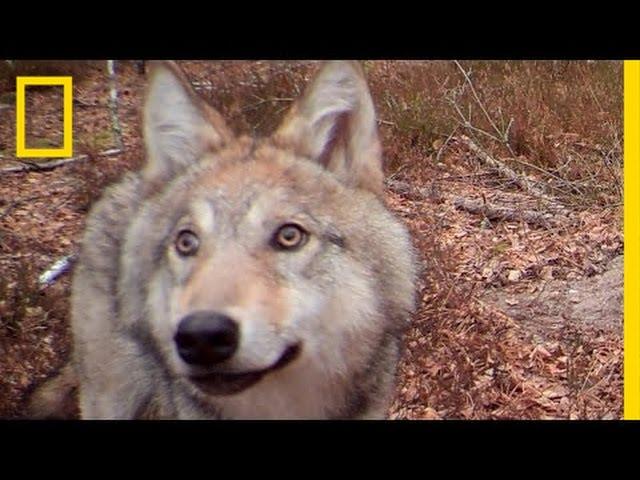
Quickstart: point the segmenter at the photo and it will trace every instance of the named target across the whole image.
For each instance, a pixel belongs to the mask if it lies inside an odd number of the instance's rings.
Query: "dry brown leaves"
[[[509,418],[552,419],[620,418],[622,413],[622,337],[620,329],[596,328],[588,324],[564,321],[558,329],[545,325],[543,337],[526,322],[516,321],[484,299],[488,296],[535,290],[544,279],[555,278],[565,282],[602,272],[609,260],[623,251],[618,211],[603,210],[578,211],[562,228],[553,230],[534,228],[524,223],[508,222],[488,222],[480,217],[457,210],[452,204],[455,197],[480,198],[514,207],[531,208],[528,196],[463,181],[451,181],[445,176],[439,181],[431,180],[432,197],[390,194],[387,201],[405,220],[413,232],[416,245],[423,256],[422,300],[416,320],[408,335],[406,356],[400,368],[400,383],[398,397],[391,410],[392,418],[421,418],[502,419]],[[423,172],[423,178],[438,178],[439,172]],[[420,185],[420,180],[410,179],[409,184]]]

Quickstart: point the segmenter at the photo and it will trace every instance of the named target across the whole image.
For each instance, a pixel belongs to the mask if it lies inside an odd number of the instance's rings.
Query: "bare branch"
[[[15,160],[24,165],[15,167],[11,167],[0,170],[0,173],[8,174],[32,171],[49,171],[55,168],[79,161],[83,161],[89,158],[87,154],[65,159],[54,160],[41,162],[36,162],[20,160]],[[117,149],[110,149],[99,153],[98,156],[114,156],[122,153],[122,150],[115,148]]]
[[[511,154],[515,157],[515,154],[509,145],[507,131],[503,132],[499,129],[486,109],[483,103],[480,99],[467,71],[465,70],[457,60],[453,60],[455,64],[462,73],[466,81],[469,86],[474,97],[478,105],[493,128],[498,135],[501,139],[500,141],[506,146]]]
[[[501,162],[492,157],[468,137],[462,134],[459,138],[467,147],[470,151],[476,155],[479,160],[498,171],[498,173],[511,181],[524,191],[528,192],[545,199],[550,200],[544,191],[533,184],[525,175],[519,174]]]
[[[483,201],[478,201],[462,198],[456,198],[453,203],[455,207],[473,214],[481,215],[490,220],[507,221],[523,221],[529,224],[545,228],[550,228],[561,224],[565,224],[570,217],[554,215],[550,213],[543,213],[535,211],[493,206]]]
[[[112,127],[116,141],[116,147],[122,151],[124,150],[124,146],[122,138],[122,132],[117,112],[118,104],[116,76],[114,66],[114,60],[107,60],[107,67],[109,75],[110,85],[110,99],[109,104],[111,113]]]

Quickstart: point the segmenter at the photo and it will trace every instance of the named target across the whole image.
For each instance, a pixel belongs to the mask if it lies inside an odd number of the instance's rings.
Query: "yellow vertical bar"
[[[64,82],[63,93],[63,98],[64,102],[63,107],[63,146],[64,156],[73,157],[72,135],[73,129],[73,105],[72,98],[73,94],[72,85],[72,77],[68,77]]]
[[[637,217],[640,213],[640,60],[624,61],[624,419],[640,419],[640,350],[639,305],[640,297],[638,277],[640,234],[640,221]]]
[[[16,147],[17,155],[20,156],[22,151],[26,150],[25,137],[25,92],[26,86],[23,78],[16,77]]]

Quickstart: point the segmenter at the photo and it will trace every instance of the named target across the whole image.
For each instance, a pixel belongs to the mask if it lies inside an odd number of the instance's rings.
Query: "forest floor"
[[[621,102],[604,103],[612,96],[610,76],[621,83],[620,66],[614,63],[593,66],[583,63],[532,65],[471,65],[464,76],[461,64],[438,62],[366,62],[385,150],[388,204],[409,227],[421,257],[420,306],[407,337],[395,401],[389,413],[392,419],[548,419],[622,418],[622,290],[623,280]],[[0,85],[0,418],[20,418],[26,394],[63,364],[71,349],[68,321],[70,274],[66,273],[47,288],[40,285],[37,278],[57,260],[76,251],[87,211],[105,186],[127,171],[139,167],[144,158],[139,113],[146,79],[133,62],[117,62],[118,113],[124,149],[121,153],[102,154],[117,147],[109,107],[109,79],[103,61],[74,66],[74,154],[84,159],[51,169],[40,169],[15,159],[15,90],[10,80]],[[185,62],[180,62],[199,92],[226,116],[237,131],[264,134],[277,123],[316,67],[314,62]],[[27,146],[52,147],[60,144],[62,91],[56,87],[27,90]],[[579,92],[570,88],[581,79]]]

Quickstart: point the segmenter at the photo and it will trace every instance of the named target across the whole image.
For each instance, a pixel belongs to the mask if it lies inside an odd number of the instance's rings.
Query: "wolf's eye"
[[[308,237],[307,232],[297,225],[293,224],[285,224],[279,228],[276,232],[273,240],[274,246],[280,249],[291,250],[298,248],[304,245]]]
[[[176,250],[180,255],[185,256],[189,256],[193,255],[197,252],[199,245],[199,240],[196,234],[190,230],[184,229],[179,232],[176,238],[175,242],[175,246]]]

